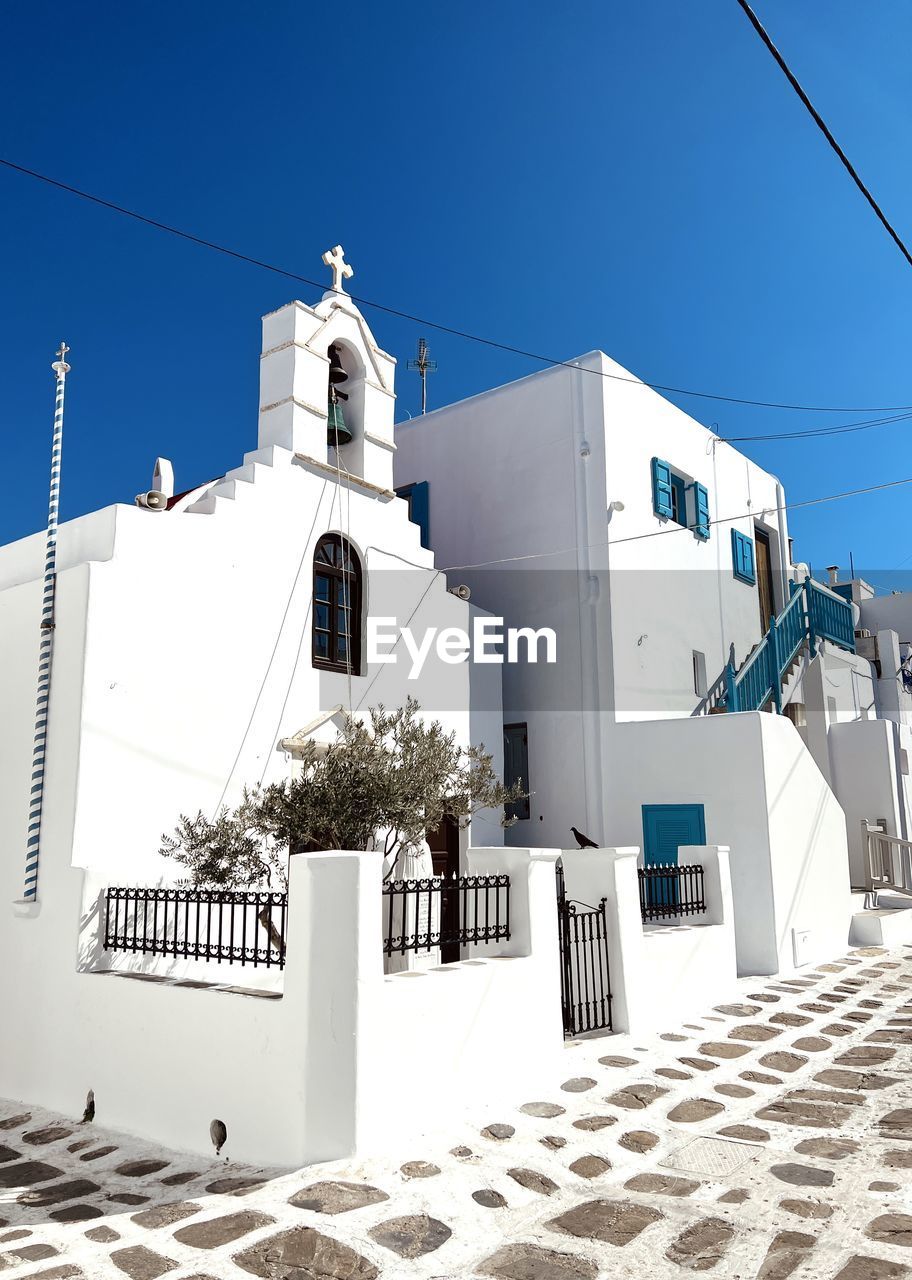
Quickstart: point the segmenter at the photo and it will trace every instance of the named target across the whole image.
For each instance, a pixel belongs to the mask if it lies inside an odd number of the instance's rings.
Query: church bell
[[[329,445],[337,447],[350,443],[353,437],[345,422],[341,401],[348,400],[348,395],[340,389],[341,385],[348,380],[348,375],[343,367],[339,348],[333,343],[327,350],[330,362],[327,431],[327,441]]]

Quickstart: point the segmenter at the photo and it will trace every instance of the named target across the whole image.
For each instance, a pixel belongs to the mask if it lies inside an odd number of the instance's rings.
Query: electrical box
[[[793,929],[792,933],[794,965],[800,967],[809,964],[812,935],[812,931]]]

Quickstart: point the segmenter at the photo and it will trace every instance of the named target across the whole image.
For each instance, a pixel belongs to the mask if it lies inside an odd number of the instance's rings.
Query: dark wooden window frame
[[[351,544],[340,534],[326,534],[320,538],[314,552],[313,571],[312,666],[322,670],[359,675],[361,656],[361,614],[362,586],[360,562]],[[339,643],[344,633],[338,624],[339,609],[347,609],[349,622],[347,663]],[[322,605],[328,608],[327,626],[319,625]],[[325,654],[318,642],[321,636],[327,637]]]
[[[504,763],[504,782],[507,787],[516,781],[520,781],[525,791],[530,792],[528,776],[523,776],[518,775],[510,776],[507,767],[507,737],[512,734],[521,735],[526,775],[529,771],[528,729],[527,722],[517,722],[504,725],[505,758]],[[514,817],[520,820],[529,820],[531,816],[531,797],[527,794],[525,798],[507,805],[505,809],[506,816],[510,818]]]

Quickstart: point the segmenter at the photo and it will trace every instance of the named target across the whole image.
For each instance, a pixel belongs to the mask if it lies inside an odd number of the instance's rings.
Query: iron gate
[[[612,1028],[607,929],[606,899],[602,898],[598,908],[567,900],[562,862],[559,858],[556,865],[557,898],[563,1022],[565,1036],[570,1037],[589,1031]]]

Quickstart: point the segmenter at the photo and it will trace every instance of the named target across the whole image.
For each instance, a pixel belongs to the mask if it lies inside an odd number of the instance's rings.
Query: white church
[[[722,994],[743,974],[774,974],[831,959],[850,942],[912,938],[908,766],[910,709],[899,637],[887,621],[866,630],[864,583],[817,584],[793,557],[781,484],[598,351],[394,427],[396,361],[378,345],[345,285],[352,272],[338,246],[324,256],[334,282],[316,306],[296,301],[263,318],[257,446],[229,473],[184,493],[161,458],[150,491],[0,549],[0,827],[7,916],[0,938],[3,1024],[21,1028],[15,1052],[0,1055],[0,1095],[74,1112],[90,1088],[108,1124],[204,1152],[212,1119],[223,1121],[234,1157],[293,1165],[371,1149],[432,1115],[442,1095],[459,1105],[516,1085],[571,1034],[637,1031]],[[497,812],[428,836],[434,875],[399,886],[398,940],[410,961],[396,966],[391,891],[378,855],[322,850],[291,857],[287,893],[213,894],[183,890],[158,847],[179,816],[236,804],[244,787],[290,776],[303,741],[332,741],[343,716],[402,706],[411,695],[465,745],[485,743],[499,772],[528,791],[505,832]],[[494,621],[554,634],[557,661],[481,661],[431,647],[420,663],[381,660],[371,647],[377,620],[390,632],[469,632]],[[585,957],[562,929],[568,908],[585,912],[601,958],[594,994],[578,990]],[[375,1066],[383,1060],[384,1078],[410,1079],[410,1117],[386,1107]],[[61,426],[66,349],[55,366]],[[52,504],[60,476],[60,440],[55,425]],[[264,1072],[268,1045],[269,1097],[249,1085]]]

